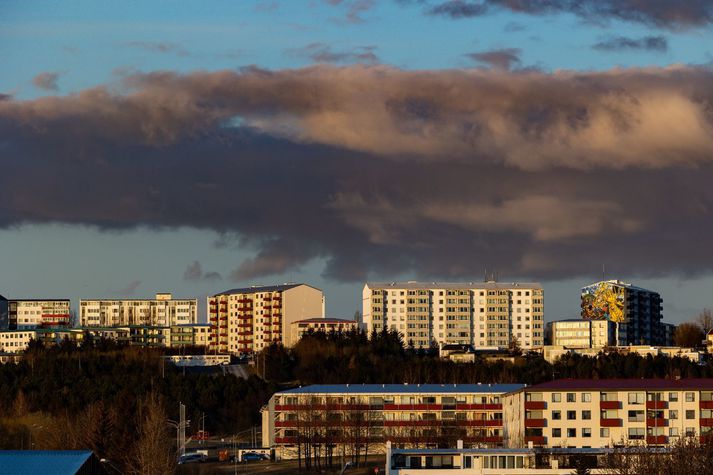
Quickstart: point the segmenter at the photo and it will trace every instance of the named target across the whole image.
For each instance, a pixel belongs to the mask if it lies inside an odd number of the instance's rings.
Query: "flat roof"
[[[484,289],[488,290],[509,289],[542,289],[542,285],[538,283],[497,282],[458,282],[460,283],[444,282],[402,281],[401,282],[396,281],[392,282],[368,282],[364,284],[370,288],[418,289]]]
[[[713,378],[692,378],[676,380],[674,379],[640,379],[630,378],[628,379],[564,379],[556,380],[535,385],[528,387],[526,391],[554,391],[577,390],[591,390],[596,391],[603,390],[614,390],[618,389],[625,390],[684,390],[688,389],[693,390],[713,390]]]
[[[291,324],[302,323],[358,323],[354,320],[335,318],[328,318],[316,317],[314,318],[310,318],[291,322]]]
[[[605,283],[617,286],[626,288],[632,290],[644,292],[654,293],[658,294],[659,292],[652,290],[647,289],[633,285],[633,284],[618,280],[619,279],[611,279],[607,280],[601,281],[586,285],[581,289],[584,290]]]
[[[523,388],[525,384],[332,384],[328,385],[313,385],[294,388],[279,392],[278,394],[377,394],[389,393],[410,394],[450,394],[473,393],[504,393],[516,391]]]
[[[392,454],[402,454],[406,455],[413,454],[479,454],[483,455],[490,454],[525,454],[582,455],[591,455],[611,453],[619,453],[629,451],[636,452],[640,452],[642,448],[647,451],[654,452],[667,452],[672,449],[665,447],[630,447],[612,448],[608,447],[592,448],[543,447],[529,448],[501,448],[496,447],[492,448],[420,448],[422,449],[414,448],[406,449],[392,448]]]
[[[92,451],[76,450],[46,450],[42,451],[36,450],[9,450],[5,451],[0,451],[0,469],[3,473],[24,474],[37,474],[41,473],[64,474],[76,474],[89,459],[92,455]]]
[[[258,292],[272,292],[288,290],[299,286],[303,285],[322,291],[308,284],[300,283],[285,283],[283,284],[275,285],[259,286],[255,286],[240,288],[230,289],[213,295],[216,296],[232,294],[246,294]]]

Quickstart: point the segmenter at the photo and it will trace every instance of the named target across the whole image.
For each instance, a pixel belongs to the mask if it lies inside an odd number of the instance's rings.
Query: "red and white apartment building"
[[[258,352],[274,342],[287,345],[291,338],[291,323],[303,319],[324,316],[325,302],[322,290],[305,284],[285,284],[269,286],[258,286],[228,290],[207,298],[208,321],[210,325],[209,350],[212,353],[244,355]]]

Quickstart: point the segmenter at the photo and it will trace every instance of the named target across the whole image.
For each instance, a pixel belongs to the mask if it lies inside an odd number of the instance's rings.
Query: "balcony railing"
[[[544,410],[546,407],[546,402],[544,401],[525,401],[525,409],[528,410]]]
[[[544,445],[545,443],[545,437],[543,436],[525,436],[524,441],[525,439],[525,443],[527,443],[531,442],[535,445]]]
[[[613,410],[620,409],[621,407],[621,402],[619,401],[600,401],[600,409]]]
[[[705,401],[701,400],[699,404],[700,409],[713,409],[713,401]]]
[[[622,419],[618,418],[612,418],[608,419],[602,418],[604,419],[600,419],[600,425],[603,427],[621,427],[622,425]]]
[[[525,419],[525,427],[528,428],[538,428],[545,427],[546,425],[546,420],[544,419]]]
[[[652,410],[659,409],[667,409],[669,404],[665,401],[647,401],[646,405],[647,409],[654,409]]]
[[[648,428],[649,427],[667,427],[668,425],[668,420],[667,420],[663,418],[647,418],[646,423]]]
[[[663,435],[659,435],[657,436],[647,436],[646,439],[646,443],[650,445],[662,445],[667,444],[667,437]]]

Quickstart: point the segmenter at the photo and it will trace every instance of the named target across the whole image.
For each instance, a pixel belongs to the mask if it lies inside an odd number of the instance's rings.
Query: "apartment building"
[[[427,348],[434,342],[439,345],[450,344],[468,344],[478,348],[509,348],[515,341],[525,350],[541,347],[544,343],[544,291],[539,283],[506,283],[492,282],[447,283],[410,281],[408,282],[366,283],[363,289],[363,322],[368,332],[380,331],[384,328],[394,329],[403,335],[405,342],[411,343],[418,348]]]
[[[683,437],[708,437],[713,435],[713,379],[683,379],[679,380],[643,379],[568,380],[554,381],[523,388],[503,397],[505,443],[510,447],[521,447],[530,443],[536,446],[555,447],[609,447],[630,444],[644,444],[648,446],[662,446],[673,443]]]
[[[292,339],[292,322],[309,318],[324,317],[325,303],[323,291],[306,284],[285,284],[269,286],[257,286],[227,290],[207,298],[209,323],[211,327],[211,334],[209,338],[209,349],[211,353],[249,354],[260,351],[274,342],[287,345]]]
[[[657,292],[641,288],[619,280],[608,280],[599,282],[583,287],[581,291],[581,315],[583,319],[594,320],[606,320],[614,322],[616,327],[616,344],[621,346],[632,345],[668,345],[672,343],[666,339],[671,330],[662,321],[662,299]]]
[[[358,444],[362,452],[381,453],[387,440],[399,447],[454,445],[460,439],[468,446],[501,446],[503,442],[503,412],[501,400],[503,394],[521,389],[522,384],[356,384],[341,385],[317,385],[295,388],[274,394],[262,412],[263,447],[275,447],[277,458],[297,458],[297,450],[306,444],[323,448],[332,446],[335,454],[348,453]]]
[[[157,293],[154,299],[99,299],[93,300],[81,299],[79,307],[79,324],[84,327],[99,326],[103,327],[124,326],[167,326],[183,324],[193,324],[197,322],[197,299],[173,299],[172,293]]]
[[[599,349],[610,346],[616,345],[616,327],[615,323],[608,320],[566,319],[546,323],[546,339],[549,345],[576,349],[583,348],[592,348]]]
[[[336,318],[309,318],[311,319],[298,320],[291,323],[290,339],[287,342],[287,346],[294,346],[302,337],[306,333],[319,331],[327,333],[336,332],[346,332],[358,329],[358,324],[356,321]]]
[[[170,326],[170,347],[193,346],[202,346],[207,348],[209,343],[209,337],[211,333],[211,329],[210,324],[180,324]]]
[[[56,327],[67,326],[71,324],[70,299],[3,299],[5,303],[0,306],[0,311],[5,311],[6,307],[8,327],[10,329],[31,329],[41,327]]]
[[[17,354],[25,351],[31,340],[38,338],[35,331],[31,329],[24,329],[22,330],[10,330],[0,331],[0,353],[4,353]]]

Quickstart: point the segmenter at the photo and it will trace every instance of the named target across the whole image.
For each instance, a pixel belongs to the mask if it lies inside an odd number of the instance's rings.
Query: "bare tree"
[[[701,329],[706,335],[713,327],[713,311],[705,307],[700,314],[696,317],[695,322],[699,325]]]
[[[141,403],[138,422],[139,436],[127,460],[127,464],[131,473],[150,475],[169,475],[175,473],[175,454],[172,448],[167,416],[164,405],[156,393],[150,391]]]

